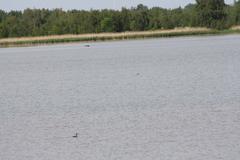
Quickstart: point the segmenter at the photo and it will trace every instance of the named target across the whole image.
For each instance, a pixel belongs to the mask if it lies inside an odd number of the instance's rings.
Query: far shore
[[[68,35],[52,35],[48,36],[32,37],[7,38],[0,39],[0,47],[9,47],[24,46],[28,46],[46,44],[64,43],[73,42],[85,42],[98,41],[115,40],[136,39],[146,38],[161,37],[172,37],[183,36],[204,35],[208,35],[229,34],[240,33],[240,28],[239,26],[226,30],[216,30],[204,28],[178,28],[169,30],[165,30],[143,31],[133,32],[111,33],[98,33],[90,34]]]

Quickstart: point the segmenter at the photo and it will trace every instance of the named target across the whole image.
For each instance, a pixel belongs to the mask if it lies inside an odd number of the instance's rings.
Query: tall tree
[[[221,29],[225,27],[224,22],[224,21],[226,17],[225,9],[224,11],[225,4],[224,0],[196,0],[197,4],[198,18],[198,22],[200,26],[203,26],[213,28]]]
[[[240,23],[240,0],[236,1],[235,0],[234,8],[235,6],[235,11],[234,9],[235,15],[235,20],[237,25],[239,25]]]
[[[132,21],[130,25],[130,29],[133,30],[137,30],[142,31],[148,29],[149,21],[148,14],[148,10],[147,6],[145,6],[141,4],[140,4],[136,7],[138,8],[133,9],[132,14]]]

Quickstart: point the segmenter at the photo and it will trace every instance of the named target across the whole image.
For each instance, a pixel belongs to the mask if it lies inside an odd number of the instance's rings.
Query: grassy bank
[[[210,35],[223,34],[240,33],[240,28],[236,27],[231,29],[221,31],[203,28],[180,28],[169,30],[144,31],[138,32],[134,32],[112,33],[106,33],[92,34],[70,35],[56,35],[52,36],[32,37],[10,38],[0,39],[0,47],[22,46],[27,46],[45,44],[63,43],[72,42],[81,42],[96,41],[115,40],[134,39],[160,37],[174,37],[181,36],[202,35]]]

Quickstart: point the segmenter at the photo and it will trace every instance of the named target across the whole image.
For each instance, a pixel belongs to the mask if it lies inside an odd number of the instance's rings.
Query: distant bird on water
[[[85,45],[85,47],[90,47],[90,45]]]
[[[77,133],[73,136],[71,137],[75,138],[78,138],[78,133]]]

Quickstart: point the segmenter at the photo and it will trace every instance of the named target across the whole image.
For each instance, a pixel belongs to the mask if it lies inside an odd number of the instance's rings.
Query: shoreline
[[[226,30],[216,30],[204,28],[175,28],[177,29],[165,30],[145,31],[133,32],[111,33],[102,33],[90,34],[68,35],[53,35],[49,36],[31,37],[8,38],[6,38],[0,39],[0,48],[17,47],[21,47],[34,46],[52,44],[66,43],[77,42],[92,42],[103,41],[124,40],[136,39],[155,38],[160,38],[188,36],[196,36],[213,35],[234,34],[240,33],[240,29],[238,28],[234,28]]]

